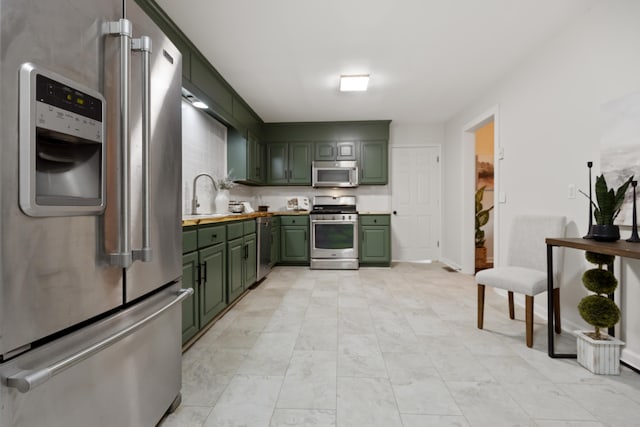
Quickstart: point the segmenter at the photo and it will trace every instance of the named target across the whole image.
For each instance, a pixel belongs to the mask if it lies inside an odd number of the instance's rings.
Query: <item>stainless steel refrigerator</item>
[[[181,301],[191,291],[181,290],[181,111],[181,54],[133,1],[0,0],[0,291],[0,426],[154,426],[168,409],[179,403],[181,376]]]

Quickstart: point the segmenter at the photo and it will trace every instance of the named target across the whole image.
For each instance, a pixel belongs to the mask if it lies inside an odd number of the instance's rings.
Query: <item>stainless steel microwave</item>
[[[312,161],[312,187],[350,188],[358,186],[359,172],[356,161]]]

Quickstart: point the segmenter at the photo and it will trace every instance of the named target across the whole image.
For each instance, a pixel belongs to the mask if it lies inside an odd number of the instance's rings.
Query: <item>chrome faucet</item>
[[[206,173],[200,173],[194,178],[193,183],[192,207],[192,214],[195,215],[197,214],[197,210],[200,205],[197,198],[196,191],[196,185],[198,178],[205,176],[209,178],[212,182],[213,186],[217,193],[218,189],[216,183],[212,176]]]

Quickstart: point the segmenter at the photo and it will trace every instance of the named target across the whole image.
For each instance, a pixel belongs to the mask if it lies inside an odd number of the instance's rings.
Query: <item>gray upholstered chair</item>
[[[506,265],[479,271],[476,276],[478,298],[477,327],[483,330],[485,286],[508,290],[509,317],[514,320],[514,309],[513,292],[525,294],[526,345],[531,348],[533,344],[533,316],[534,296],[547,290],[547,274],[545,237],[564,237],[566,220],[565,216],[544,216],[522,215],[514,218],[509,239]],[[558,280],[554,280],[555,320],[556,334],[561,332]]]

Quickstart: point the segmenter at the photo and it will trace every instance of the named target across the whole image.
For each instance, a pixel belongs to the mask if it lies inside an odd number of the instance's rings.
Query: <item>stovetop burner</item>
[[[311,214],[357,214],[356,205],[314,205],[310,213]]]
[[[356,205],[356,200],[355,196],[315,196],[313,200],[313,205],[310,214],[357,214]]]

